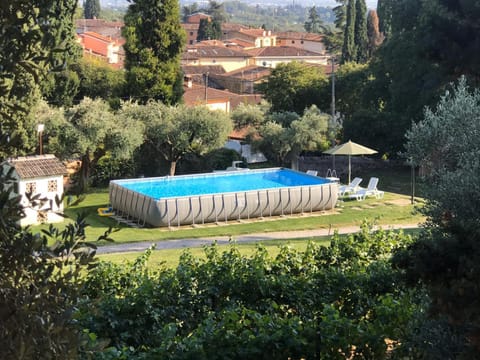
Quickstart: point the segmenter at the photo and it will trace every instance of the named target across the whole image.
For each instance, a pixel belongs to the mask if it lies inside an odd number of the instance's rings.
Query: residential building
[[[299,48],[288,46],[276,46],[272,47],[268,47],[245,50],[252,58],[255,65],[259,66],[275,68],[280,63],[287,63],[293,61],[326,65],[330,57],[328,55],[317,53]]]
[[[188,79],[184,87],[184,93],[183,97],[184,101],[187,106],[196,106],[203,105],[207,106],[210,110],[219,110],[224,111],[228,113],[231,111],[230,104],[230,97],[235,94],[232,94],[226,91],[220,90],[215,89],[207,86],[203,86],[195,84]]]
[[[245,29],[241,28],[238,30],[234,30],[227,33],[225,40],[228,40],[232,42],[241,41],[245,42],[249,44],[248,48],[258,48],[265,47],[276,46],[276,35],[271,33],[273,32],[262,29]]]
[[[94,32],[88,31],[78,35],[80,39],[80,43],[84,51],[85,55],[94,57],[99,58],[103,60],[109,64],[115,65],[120,68],[123,67],[123,51],[121,51],[122,44],[118,41],[113,39],[110,37],[104,36]]]
[[[189,65],[221,65],[228,72],[248,66],[250,62],[251,55],[243,51],[238,51],[224,46],[222,42],[218,41],[217,45],[208,45],[188,46],[182,56],[181,62],[182,66]]]
[[[316,34],[303,32],[275,32],[276,37],[277,41],[276,42],[278,46],[289,46],[298,48],[326,55],[326,50],[324,42],[324,36],[320,34]]]
[[[115,40],[120,40],[122,36],[121,32],[123,27],[124,27],[124,23],[119,21],[108,21],[100,19],[77,19],[75,23],[76,25],[76,33],[79,34],[91,31],[104,36],[109,37]]]
[[[227,89],[232,92],[239,94],[255,94],[255,85],[265,81],[271,73],[271,69],[266,67],[251,65],[249,66],[224,73],[210,74],[209,78],[215,87]]]
[[[43,223],[58,222],[63,221],[63,217],[58,214],[63,212],[63,202],[57,203],[56,199],[61,199],[64,189],[64,177],[67,173],[67,169],[60,160],[53,155],[50,154],[46,155],[42,155],[22,157],[8,159],[7,162],[15,169],[14,175],[18,180],[18,184],[15,192],[21,196],[21,203],[24,208],[25,217],[19,221],[21,226]],[[38,194],[42,198],[46,199],[45,203],[39,206],[32,207],[26,194],[34,195]]]

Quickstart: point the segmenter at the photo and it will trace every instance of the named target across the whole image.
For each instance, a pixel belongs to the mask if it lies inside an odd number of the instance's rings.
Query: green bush
[[[303,253],[284,246],[275,258],[271,258],[261,245],[250,257],[242,256],[233,243],[227,251],[221,252],[216,245],[205,247],[205,260],[194,258],[188,251],[183,254],[176,269],[161,267],[154,271],[146,269],[149,251],[136,261],[122,265],[102,264],[88,274],[86,292],[88,299],[78,313],[79,323],[100,339],[108,339],[112,347],[106,351],[130,349],[129,358],[196,359],[270,359],[275,358],[342,359],[351,355],[361,358],[385,358],[387,351],[386,338],[395,343],[401,341],[413,316],[425,302],[418,300],[425,295],[406,290],[401,271],[392,268],[390,264],[391,253],[411,243],[411,237],[389,231],[373,231],[366,224],[360,233],[341,238],[336,234],[327,248],[311,243]]]

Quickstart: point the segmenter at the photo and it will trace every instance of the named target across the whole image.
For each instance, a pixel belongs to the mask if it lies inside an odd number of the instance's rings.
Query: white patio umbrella
[[[351,181],[351,155],[369,155],[377,153],[377,151],[364,146],[353,142],[350,140],[343,144],[338,145],[328,150],[324,151],[324,153],[332,155],[348,155],[348,185]]]

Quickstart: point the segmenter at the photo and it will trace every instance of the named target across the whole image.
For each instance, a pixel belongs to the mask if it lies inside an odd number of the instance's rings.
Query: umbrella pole
[[[351,182],[351,157],[352,156],[348,155],[348,182],[349,186]]]

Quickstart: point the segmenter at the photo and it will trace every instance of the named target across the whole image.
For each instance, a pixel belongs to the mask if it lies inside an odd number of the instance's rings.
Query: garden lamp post
[[[43,144],[42,140],[44,128],[44,124],[38,124],[37,127],[37,131],[39,138],[39,155],[42,155],[43,151]]]

